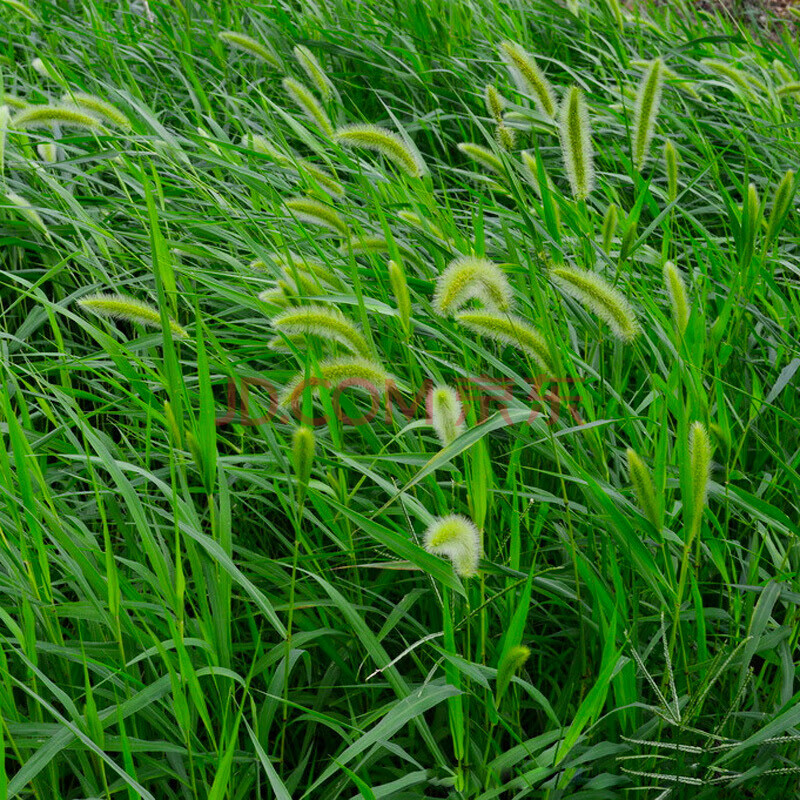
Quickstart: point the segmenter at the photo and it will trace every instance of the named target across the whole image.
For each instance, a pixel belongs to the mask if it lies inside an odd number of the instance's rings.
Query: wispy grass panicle
[[[314,462],[315,448],[315,436],[313,430],[306,426],[299,426],[294,432],[292,438],[292,464],[300,489],[301,497],[305,494],[310,478]]]
[[[421,177],[427,174],[427,168],[423,159],[416,147],[409,141],[392,131],[370,124],[355,124],[339,128],[335,134],[335,140],[347,146],[363,148],[377,152],[397,166],[401,171],[412,177]]]
[[[593,150],[589,117],[583,93],[579,87],[573,86],[568,91],[562,102],[559,114],[559,130],[563,160],[573,196],[579,200],[584,200],[592,190],[594,183]]]
[[[118,319],[160,329],[162,325],[160,312],[158,308],[130,296],[109,293],[86,296],[77,302],[81,307],[99,316]],[[179,338],[187,338],[189,333],[171,318],[168,324],[172,333]]]
[[[332,207],[311,198],[303,197],[297,197],[286,200],[286,205],[299,221],[320,226],[345,237],[349,235],[349,229],[346,223],[338,213]]]
[[[473,256],[460,256],[452,261],[437,279],[433,303],[434,308],[441,316],[447,316],[458,311],[470,300],[477,299],[486,307],[506,311],[512,306],[512,289],[505,274],[500,267],[487,259]]]
[[[400,264],[391,259],[388,264],[388,269],[390,282],[400,316],[401,326],[406,336],[410,335],[411,327],[410,323],[411,309],[411,301],[404,269]]]
[[[268,139],[262,135],[247,133],[242,138],[242,146],[250,149],[260,154],[267,156],[277,163],[283,165],[291,164],[291,159],[289,155],[278,148]]]
[[[73,106],[63,105],[30,105],[13,116],[11,122],[12,128],[23,129],[34,127],[47,127],[59,124],[94,130],[102,127],[99,119],[95,116]]]
[[[316,125],[326,136],[330,137],[334,136],[334,128],[326,111],[308,87],[291,77],[285,77],[282,82],[283,87],[288,95],[309,121]]]
[[[613,287],[598,274],[576,268],[560,267],[551,270],[551,276],[555,283],[566,293],[576,299],[608,324],[615,336],[625,342],[632,342],[641,330],[633,309],[623,294]]]
[[[450,386],[442,385],[443,386],[432,387],[428,396],[428,413],[433,427],[442,445],[446,446],[456,439],[464,429],[464,412],[458,392]]]
[[[518,89],[522,92],[531,94],[540,112],[546,117],[553,118],[556,112],[556,98],[552,87],[534,58],[519,45],[510,41],[503,41],[499,46],[500,54],[507,66]]]
[[[313,334],[329,341],[337,342],[359,356],[366,357],[370,356],[370,348],[363,336],[352,322],[336,308],[319,305],[306,305],[284,311],[271,319],[271,323],[277,330],[290,334]]]
[[[671,204],[676,201],[678,194],[678,154],[676,149],[671,140],[666,140],[663,150],[665,169],[667,180],[667,194],[668,200]]]
[[[800,81],[793,81],[780,85],[776,90],[777,95],[782,98],[797,94],[800,94]]]
[[[325,101],[329,101],[333,95],[333,86],[332,82],[312,52],[306,47],[302,45],[298,45],[293,48],[293,53],[296,59],[308,78]]]
[[[688,442],[691,467],[691,486],[693,511],[695,519],[699,518],[706,504],[711,471],[712,447],[710,439],[705,427],[701,422],[694,422],[690,429]]]
[[[635,493],[639,507],[656,530],[660,531],[662,526],[660,507],[656,497],[655,487],[649,470],[636,452],[632,448],[627,448],[627,460],[629,477]]]
[[[516,645],[505,652],[498,666],[497,671],[495,697],[495,704],[499,706],[501,700],[505,694],[512,679],[516,673],[520,671],[530,656],[531,652],[528,647],[521,645]]]
[[[682,275],[673,262],[667,261],[664,266],[664,279],[670,301],[673,319],[677,329],[682,336],[685,332],[690,314],[690,310],[686,287]]]
[[[58,145],[54,142],[37,143],[37,152],[42,161],[49,163],[55,163],[58,159]]]
[[[776,190],[773,199],[768,222],[766,237],[766,245],[768,246],[775,240],[783,226],[795,195],[795,174],[793,170],[787,170]]]
[[[62,95],[61,103],[67,106],[71,104],[78,108],[89,112],[125,130],[130,130],[132,126],[130,119],[121,111],[117,107],[100,97],[82,92],[71,92]]]
[[[280,67],[280,62],[270,50],[264,45],[255,39],[247,35],[233,31],[221,31],[217,35],[220,40],[241,51],[245,52],[274,67]]]
[[[455,315],[457,321],[472,331],[495,341],[515,347],[525,354],[549,376],[554,374],[548,345],[543,336],[524,319],[515,314],[502,314],[488,310],[486,311],[462,311]]]
[[[471,142],[462,142],[457,145],[459,150],[473,160],[492,171],[501,175],[505,173],[505,169],[502,160],[489,149],[481,145]]]
[[[603,219],[602,232],[602,249],[606,254],[610,253],[611,248],[618,226],[618,209],[615,203],[611,203],[607,209]]]
[[[30,202],[25,198],[16,193],[10,191],[5,193],[5,197],[17,209],[19,214],[32,226],[44,234],[49,235],[47,227],[41,215],[35,210]]]
[[[503,124],[503,114],[506,103],[504,99],[493,85],[490,84],[485,87],[484,96],[487,112],[494,120],[498,124]]]
[[[424,536],[424,548],[432,554],[445,556],[451,560],[455,572],[460,576],[466,578],[474,577],[477,573],[481,554],[481,537],[479,531],[472,521],[463,515],[454,514],[443,517],[436,518],[427,529]]]
[[[633,134],[633,160],[635,169],[640,172],[647,158],[661,99],[663,83],[663,62],[661,58],[656,58],[650,64],[643,76],[638,89],[634,113]]]
[[[319,388],[323,386],[331,390],[344,390],[350,388],[360,389],[371,395],[382,396],[386,391],[390,382],[393,382],[393,377],[376,361],[359,357],[342,357],[321,362],[318,367],[319,377],[314,372],[307,385],[304,372],[300,372],[285,388],[280,397],[279,404],[285,406],[293,403],[307,386],[313,394],[318,394]]]

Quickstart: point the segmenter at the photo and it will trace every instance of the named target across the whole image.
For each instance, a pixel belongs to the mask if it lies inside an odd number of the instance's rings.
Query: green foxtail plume
[[[20,215],[29,223],[43,233],[48,234],[47,227],[39,213],[34,209],[29,201],[14,192],[7,192],[4,197],[11,202],[18,210]]]
[[[30,105],[16,114],[11,121],[12,127],[19,129],[42,126],[51,126],[56,124],[67,125],[89,129],[101,129],[101,124],[98,118],[75,107],[61,105],[57,106],[51,105]]]
[[[298,45],[293,48],[293,54],[301,67],[307,76],[324,100],[329,101],[333,94],[333,84],[312,52],[306,47],[302,45]]]
[[[699,519],[706,504],[711,466],[712,446],[707,432],[702,423],[696,422],[691,425],[688,442],[691,467],[691,482],[692,506],[695,520]]]
[[[287,310],[272,318],[271,323],[277,330],[290,334],[313,334],[330,341],[338,342],[358,356],[368,357],[370,353],[369,345],[353,323],[336,308],[317,305],[307,305]]]
[[[428,412],[434,429],[442,445],[446,446],[456,439],[464,429],[464,411],[457,391],[449,386],[444,385],[432,388],[429,394],[429,407]]]
[[[495,264],[487,259],[473,256],[460,256],[452,261],[440,275],[437,280],[433,303],[434,308],[441,316],[447,316],[460,310],[469,300],[478,299],[485,307],[506,311],[512,306],[512,290],[504,272]]]
[[[663,83],[663,63],[661,58],[656,58],[650,64],[643,76],[638,89],[634,113],[633,134],[633,156],[634,166],[637,171],[641,171],[647,158],[661,99]]]
[[[666,140],[663,151],[667,181],[667,196],[670,203],[674,203],[678,195],[678,154],[671,140]]]
[[[19,0],[2,0],[4,5],[14,10],[21,15],[28,19],[28,21],[34,24],[40,24],[40,19],[28,6]]]
[[[299,486],[301,498],[305,493],[312,472],[315,450],[315,438],[313,430],[305,426],[300,426],[294,432],[292,438],[292,463]]]
[[[481,540],[480,533],[474,523],[463,515],[453,514],[448,516],[436,518],[427,529],[424,535],[424,545],[426,550],[432,554],[446,556],[451,560],[455,572],[462,577],[467,578],[476,576],[481,555]]]
[[[401,326],[406,336],[409,335],[411,328],[410,322],[411,308],[411,301],[404,270],[401,265],[391,259],[388,264],[388,269],[390,282],[395,298],[400,316]]]
[[[684,334],[689,321],[690,311],[686,288],[683,278],[679,271],[673,262],[667,261],[664,266],[664,278],[671,305],[673,319],[680,334]]]
[[[291,276],[294,271],[310,274],[324,285],[328,285],[333,288],[339,289],[343,288],[340,278],[331,270],[318,261],[291,252],[287,254],[281,253],[270,253],[270,259],[283,270],[284,275]],[[268,265],[261,259],[255,259],[248,265],[251,270],[268,271]]]
[[[616,204],[612,203],[608,207],[604,216],[602,228],[602,249],[606,254],[610,253],[611,248],[618,226],[618,210]]]
[[[767,247],[775,240],[781,229],[791,206],[795,191],[795,173],[788,169],[777,188],[773,200],[767,227],[766,241]]]
[[[554,91],[533,57],[519,45],[510,41],[505,41],[500,44],[500,54],[507,66],[520,92],[530,92],[540,112],[546,117],[553,118],[556,112],[556,100]]]
[[[627,459],[629,475],[639,506],[645,516],[649,520],[656,530],[660,531],[662,526],[661,515],[656,497],[655,489],[650,472],[642,460],[633,449],[627,448]]]
[[[720,76],[725,78],[736,87],[747,97],[751,99],[755,99],[755,94],[753,90],[753,78],[745,72],[734,67],[720,60],[705,58],[699,62],[708,69]]]
[[[501,175],[505,173],[505,169],[502,160],[489,149],[475,143],[469,142],[464,142],[457,145],[459,150],[473,160],[492,171]]]
[[[495,704],[499,706],[501,700],[508,688],[513,677],[524,665],[528,659],[531,652],[529,648],[521,645],[511,647],[503,656],[498,666],[496,680]]]
[[[304,372],[299,373],[285,388],[280,399],[280,406],[286,406],[293,402],[307,385],[315,395],[322,385],[330,389],[360,388],[370,394],[384,395],[392,376],[378,363],[367,359],[355,357],[329,359],[319,364],[319,379],[314,373],[306,385]]]
[[[592,190],[594,181],[593,151],[589,118],[583,93],[577,86],[572,86],[562,102],[559,114],[559,127],[562,155],[573,196],[579,200],[584,200]]]
[[[614,334],[624,342],[630,342],[639,334],[640,328],[633,310],[624,295],[610,285],[607,281],[597,274],[583,270],[565,267],[552,269],[550,274],[555,283],[566,293],[580,302],[608,324]]]
[[[37,152],[42,161],[49,163],[55,163],[58,158],[58,147],[55,142],[45,142],[37,145]]]
[[[506,103],[504,98],[502,97],[494,86],[490,84],[485,87],[484,96],[487,111],[497,124],[503,124],[503,113]]]
[[[496,141],[503,150],[510,151],[515,147],[516,141],[516,134],[515,130],[502,123],[496,126]]]
[[[772,65],[779,77],[783,84],[792,83],[795,79],[791,72],[786,67],[783,63],[776,58],[773,60]]]
[[[244,34],[232,31],[221,31],[217,35],[220,40],[239,50],[247,53],[276,68],[280,66],[278,59],[262,44],[253,38]]]
[[[800,94],[800,81],[794,81],[783,84],[776,89],[776,92],[779,97],[784,97],[796,94]]]
[[[457,321],[474,332],[504,344],[511,345],[526,354],[549,376],[554,373],[550,359],[549,349],[545,340],[540,333],[519,316],[511,314],[501,314],[491,311],[463,311],[455,315]]]
[[[427,174],[427,168],[418,150],[411,143],[392,131],[371,124],[356,124],[337,129],[335,136],[336,141],[347,146],[364,148],[377,152],[393,163],[403,172],[412,177],[420,177]]]
[[[289,96],[306,117],[328,136],[332,137],[334,133],[333,126],[325,110],[309,89],[302,83],[290,77],[285,77],[282,82],[284,88]]]
[[[269,157],[278,164],[284,165],[291,164],[291,157],[277,148],[265,136],[249,133],[242,136],[242,146]]]
[[[81,109],[89,112],[112,123],[117,126],[126,130],[132,127],[129,118],[112,104],[94,95],[78,92],[70,92],[62,95],[61,102],[67,106],[71,104]]]
[[[299,221],[320,226],[346,237],[349,232],[348,226],[338,213],[331,207],[311,198],[297,197],[286,200],[286,205]]]
[[[128,296],[117,294],[95,294],[81,299],[77,302],[81,307],[99,316],[118,319],[141,324],[148,327],[161,328],[161,316],[158,309],[148,304]],[[169,327],[173,334],[180,338],[188,338],[188,332],[170,318]]]

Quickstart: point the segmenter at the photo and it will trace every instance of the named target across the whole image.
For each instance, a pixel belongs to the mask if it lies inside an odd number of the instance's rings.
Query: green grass
[[[647,18],[606,0],[580,0],[568,9],[546,0],[450,0],[150,3],[151,22],[140,3],[0,5],[0,74],[9,114],[1,114],[0,269],[0,798],[302,799],[798,797],[800,662],[800,231],[795,180],[780,182],[800,165],[800,96],[777,90],[800,77],[800,48],[788,29],[774,38],[676,1]],[[560,102],[572,85],[582,88],[592,129],[594,185],[585,200],[573,200],[555,122],[515,85],[497,49],[506,39],[532,52]],[[512,308],[484,334],[433,307],[438,277],[460,255],[499,264],[511,285]],[[431,522],[452,514],[467,516],[481,532],[483,554],[477,577],[464,577],[422,545]],[[373,123],[412,141],[427,169],[337,140],[330,128]],[[63,107],[82,92],[116,107],[90,128],[62,110],[54,124],[14,126],[21,102]],[[464,431],[443,448],[425,412],[426,386],[462,387]],[[667,68],[652,140],[639,172],[647,130],[633,131],[637,88],[652,58]],[[160,324],[97,317],[78,301],[96,294],[125,295],[158,310]],[[327,304],[341,314],[314,313],[314,329],[269,323],[281,308]],[[686,283],[689,316],[673,315],[663,268],[672,260]],[[570,295],[550,276],[551,268],[588,270],[600,276]],[[285,76],[306,84],[320,106],[299,108],[283,88]],[[267,49],[260,56],[217,38],[220,31],[245,33]],[[634,314],[639,332],[627,343],[604,320]],[[502,129],[483,101],[489,83],[506,99]],[[300,418],[318,418],[313,451],[294,436]],[[330,82],[296,60],[298,44],[314,55]],[[329,375],[352,384],[285,391]],[[467,309],[492,301],[486,285],[473,285]],[[665,142],[677,152],[677,182],[664,165]],[[544,360],[554,367],[547,387],[534,381]],[[385,371],[393,383],[359,392]],[[80,100],[83,117],[103,111]]]

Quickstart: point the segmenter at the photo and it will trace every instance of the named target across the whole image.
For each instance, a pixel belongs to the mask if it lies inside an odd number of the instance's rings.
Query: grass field
[[[769,37],[732,19],[708,17],[681,0],[644,16],[610,0],[460,0],[53,3],[0,2],[0,253],[0,797],[250,800],[464,798],[800,798],[800,222],[795,171],[800,167],[800,46],[788,27]]]

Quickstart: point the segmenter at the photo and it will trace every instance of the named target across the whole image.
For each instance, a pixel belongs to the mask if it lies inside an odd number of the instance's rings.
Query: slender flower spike
[[[292,78],[288,77],[283,79],[283,87],[292,100],[311,122],[329,137],[333,136],[334,130],[326,111],[308,88],[300,82]]]
[[[302,45],[299,45],[293,48],[293,53],[299,64],[322,97],[327,101],[331,99],[333,92],[333,86],[329,78],[316,58],[308,48]]]
[[[624,342],[631,342],[638,334],[640,330],[634,311],[624,296],[599,275],[583,270],[571,268],[556,268],[550,271],[552,279],[563,291],[580,302],[608,324],[614,334]]]
[[[43,233],[48,234],[47,228],[41,216],[32,206],[28,200],[13,192],[7,192],[4,197],[13,204],[18,210],[20,215],[24,218],[34,227]]]
[[[271,323],[277,330],[290,335],[301,334],[313,334],[341,344],[356,355],[369,357],[370,349],[366,341],[354,324],[337,309],[319,305],[307,305],[287,310],[272,318]]]
[[[117,108],[103,99],[94,95],[78,92],[71,92],[66,94],[61,98],[61,102],[67,105],[71,104],[90,113],[102,118],[123,129],[127,130],[131,128],[130,120]]]
[[[131,297],[118,294],[98,294],[85,297],[77,302],[81,307],[99,316],[120,319],[150,327],[161,328],[161,316],[158,309],[148,304]],[[179,338],[188,338],[188,333],[178,323],[170,319],[169,326],[173,334]]]
[[[453,260],[438,278],[433,303],[434,308],[441,316],[447,316],[458,311],[471,299],[478,299],[486,307],[503,311],[510,309],[512,302],[512,291],[508,280],[500,267],[487,259],[471,256],[462,256]]]
[[[334,137],[339,143],[352,147],[359,147],[377,152],[393,163],[403,172],[412,177],[420,177],[427,174],[427,168],[419,152],[414,145],[392,131],[371,124],[355,124],[338,129]]]
[[[300,426],[294,432],[292,439],[292,460],[295,473],[301,488],[301,492],[305,491],[312,471],[315,448],[315,439],[313,431],[305,426]]]
[[[306,385],[304,372],[299,373],[285,388],[280,398],[280,406],[286,406],[293,402],[307,385],[316,394],[320,386],[324,386],[333,391],[351,388],[359,388],[372,395],[382,396],[393,378],[379,363],[359,357],[349,357],[328,360],[319,365],[320,378],[314,376]]]
[[[101,128],[100,120],[95,116],[72,106],[61,105],[57,106],[49,105],[30,105],[16,114],[11,121],[11,126],[18,129],[43,126],[51,126],[56,124],[69,125],[89,129],[97,129]]]
[[[795,174],[792,170],[788,170],[781,181],[775,193],[769,218],[766,238],[767,246],[773,241],[780,231],[791,205],[795,192]]]
[[[618,210],[616,204],[612,203],[609,206],[604,216],[602,228],[602,249],[606,254],[610,253],[611,246],[618,227]]]
[[[505,41],[500,44],[500,54],[507,66],[518,89],[522,92],[528,92],[532,95],[539,110],[545,117],[554,118],[556,111],[556,98],[552,87],[539,67],[534,58],[519,45],[510,41]]]
[[[690,311],[686,288],[683,278],[673,262],[667,261],[664,266],[664,280],[670,300],[673,318],[679,333],[683,335],[688,324]]]
[[[299,197],[287,200],[286,205],[299,221],[320,226],[346,237],[349,231],[347,224],[335,210],[329,206],[310,198]]]
[[[480,533],[472,521],[462,515],[455,514],[435,519],[425,532],[424,539],[425,549],[432,554],[446,556],[452,561],[455,572],[461,577],[468,578],[476,575],[480,558],[482,554]]]
[[[664,154],[665,169],[667,178],[667,196],[670,203],[674,202],[677,198],[678,192],[678,154],[671,140],[667,140],[664,146],[663,154]]]
[[[429,405],[428,412],[433,427],[442,445],[447,446],[460,435],[464,428],[464,411],[457,391],[449,386],[439,386],[431,389],[428,398]]]
[[[689,449],[691,465],[691,487],[693,512],[697,520],[701,514],[706,504],[711,464],[712,447],[707,431],[701,422],[694,422],[691,427],[689,434]]]
[[[489,149],[475,143],[469,142],[464,142],[457,145],[459,150],[473,160],[490,170],[501,175],[505,173],[504,166],[502,160]]]
[[[232,31],[222,31],[217,34],[218,38],[236,49],[246,52],[267,63],[274,67],[279,67],[280,63],[274,55],[262,44],[256,40],[244,34]]]
[[[633,159],[636,170],[640,172],[647,158],[660,103],[663,84],[663,63],[661,58],[656,58],[650,64],[641,81],[638,89],[634,113],[633,136]]]
[[[594,181],[593,154],[589,117],[583,93],[577,86],[572,86],[562,103],[559,114],[559,131],[561,143],[562,155],[573,195],[577,200],[584,200],[592,190]]]
[[[487,111],[493,118],[497,124],[503,124],[503,113],[505,106],[505,100],[493,85],[487,85],[485,88],[485,100]]]
[[[528,356],[550,377],[554,374],[546,341],[541,334],[520,317],[513,314],[501,314],[491,311],[464,311],[456,314],[456,320],[475,333],[516,348]]]
[[[388,264],[388,268],[390,281],[397,305],[400,316],[401,325],[406,335],[410,332],[411,301],[404,270],[401,265],[391,259]]]
[[[498,666],[497,672],[496,683],[495,704],[499,704],[515,674],[520,671],[530,656],[530,648],[519,645],[510,648],[503,656]]]
[[[661,530],[661,517],[652,478],[648,469],[642,460],[633,449],[628,448],[627,457],[629,476],[640,508],[656,530]]]

